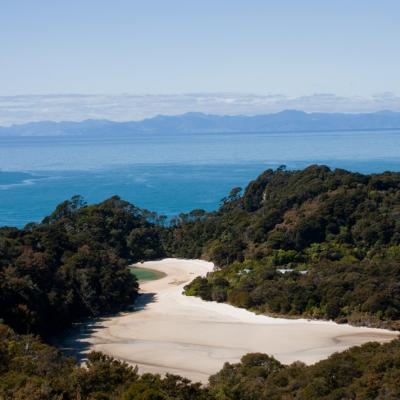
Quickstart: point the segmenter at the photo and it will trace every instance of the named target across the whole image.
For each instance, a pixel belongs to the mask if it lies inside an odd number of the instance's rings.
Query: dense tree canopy
[[[207,300],[226,301],[235,305],[271,314],[300,315],[316,318],[324,318],[361,324],[400,328],[400,173],[389,173],[366,175],[339,170],[332,170],[324,166],[312,166],[302,171],[268,170],[249,185],[241,198],[238,193],[225,199],[219,210],[200,219],[182,219],[170,232],[168,246],[172,253],[188,257],[203,257],[213,260],[221,269],[205,278],[199,278],[187,287],[187,295],[198,295]]]
[[[182,214],[165,227],[165,218],[138,208],[114,196],[98,205],[87,205],[79,195],[62,203],[40,224],[29,224],[24,229],[0,228],[0,318],[20,332],[38,332],[44,334],[54,326],[61,328],[78,318],[110,311],[132,304],[137,292],[137,284],[126,268],[128,262],[157,258],[165,255],[211,259],[221,269],[205,279],[197,279],[187,289],[187,293],[272,314],[304,315],[310,317],[397,328],[400,315],[399,263],[400,253],[400,173],[389,173],[366,175],[320,166],[312,166],[300,171],[288,171],[283,167],[265,172],[248,185],[241,197],[241,188],[234,188],[222,201],[219,210],[210,213],[200,210]]]
[[[390,173],[364,175],[337,169],[332,171],[327,166],[312,166],[300,171],[286,171],[283,167],[276,170],[267,170],[254,181],[249,184],[241,198],[236,191],[234,196],[224,199],[220,209],[213,213],[197,214],[202,216],[182,215],[176,225],[170,230],[169,251],[176,255],[204,257],[212,260],[219,266],[225,266],[234,261],[241,261],[245,259],[260,259],[271,254],[274,249],[291,250],[303,252],[314,243],[340,244],[354,248],[363,259],[366,255],[400,243],[400,173]]]
[[[24,229],[8,228],[0,228],[0,318],[20,332],[36,332],[47,336],[52,330],[64,328],[72,321],[82,317],[113,311],[132,304],[137,294],[138,285],[134,277],[127,268],[128,261],[135,261],[163,256],[159,228],[147,220],[148,213],[133,206],[117,197],[112,198],[98,205],[88,206],[77,196],[70,201],[66,201],[57,207],[55,211],[40,224],[29,224]]]

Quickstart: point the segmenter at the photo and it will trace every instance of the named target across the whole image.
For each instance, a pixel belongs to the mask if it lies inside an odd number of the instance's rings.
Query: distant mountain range
[[[287,110],[278,113],[253,116],[245,116],[241,115],[229,116],[210,115],[201,113],[188,113],[176,116],[158,116],[140,121],[116,122],[105,120],[86,120],[79,122],[53,122],[49,121],[29,123],[7,127],[0,127],[0,136],[114,136],[124,136],[133,134],[194,133],[228,133],[251,132],[291,132],[314,131],[359,130],[390,129],[400,129],[400,112],[384,111],[372,113],[353,114],[337,113],[309,113],[293,110]]]

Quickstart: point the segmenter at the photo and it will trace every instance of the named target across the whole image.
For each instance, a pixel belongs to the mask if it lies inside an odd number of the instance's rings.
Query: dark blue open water
[[[211,210],[217,207],[221,198],[234,186],[244,186],[265,169],[285,164],[289,168],[301,168],[313,163],[320,163],[362,172],[400,171],[400,131],[355,131],[351,132],[238,134],[144,135],[120,138],[68,138],[64,137],[28,138],[0,138],[0,225],[22,226],[31,221],[39,221],[54,209],[58,203],[76,194],[82,194],[89,203],[97,202],[116,194],[138,206],[166,214],[170,216],[196,208]]]

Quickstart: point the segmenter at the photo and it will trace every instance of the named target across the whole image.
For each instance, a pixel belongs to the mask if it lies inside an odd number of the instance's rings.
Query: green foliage
[[[186,294],[199,296],[206,300],[227,301],[237,306],[272,314],[301,315],[314,318],[334,319],[343,322],[400,328],[400,292],[398,284],[400,277],[400,173],[365,175],[337,169],[333,171],[324,166],[311,166],[302,171],[268,170],[247,187],[242,198],[236,193],[232,201],[226,200],[219,210],[199,220],[184,219],[170,230],[166,246],[174,254],[189,257],[201,256],[215,262],[220,269],[204,279],[195,281],[186,287]],[[226,285],[217,284],[216,277],[225,279]]]
[[[166,246],[171,254],[188,257],[201,256],[211,259],[219,266],[230,265],[234,260],[253,259],[262,259],[271,255],[274,249],[290,250],[301,252],[315,244],[334,243],[353,248],[362,256],[371,251],[379,251],[400,244],[400,224],[398,216],[400,209],[400,173],[388,173],[369,175],[364,175],[337,169],[333,171],[324,166],[312,166],[300,171],[268,170],[248,185],[242,198],[235,191],[233,200],[225,200],[220,209],[213,213],[206,213],[202,218],[194,219],[182,215],[178,223],[169,229],[169,234],[165,239]]]
[[[398,321],[400,317],[400,269],[398,263],[393,260],[364,260],[360,262],[329,261],[323,260],[314,265],[309,264],[307,273],[301,273],[295,269],[283,273],[279,271],[282,266],[275,267],[275,256],[265,261],[248,261],[244,263],[237,263],[218,271],[209,274],[207,278],[197,278],[184,288],[187,295],[198,296],[205,300],[226,301],[236,306],[247,308],[274,315],[288,315],[330,319],[340,322],[349,322],[359,325],[373,325],[383,327],[400,328]]]
[[[45,337],[80,318],[117,310],[133,303],[137,293],[137,282],[127,268],[128,263],[167,255],[211,259],[220,268],[203,278],[197,278],[185,288],[186,294],[199,296],[206,300],[225,302],[266,313],[333,319],[340,322],[400,328],[400,173],[365,175],[319,166],[312,166],[302,171],[268,170],[248,186],[242,195],[237,187],[223,200],[219,210],[210,214],[200,209],[181,215],[164,228],[165,219],[114,197],[100,204],[88,206],[79,195],[59,205],[55,211],[40,224],[29,224],[23,229],[5,227],[0,229],[0,317],[17,331],[39,333]],[[285,399],[400,399],[400,339],[384,345],[370,343],[332,356],[328,359],[308,367],[298,362],[285,367],[272,357],[261,354],[246,354],[238,364],[226,364],[221,371],[210,378],[207,388],[178,376],[138,375],[137,369],[99,353],[90,353],[86,368],[80,367],[31,335],[21,336],[0,323],[0,399],[121,399],[242,400]]]
[[[164,254],[161,242],[161,227],[148,221],[149,214],[116,197],[109,199],[98,205],[87,206],[78,195],[58,206],[55,211],[40,224],[31,224],[20,230],[13,228],[0,228],[0,318],[19,332],[32,332],[48,335],[55,329],[60,329],[67,326],[74,320],[88,316],[95,316],[101,313],[115,311],[132,304],[137,294],[138,285],[136,279],[127,268],[127,263],[145,259],[159,257]]]

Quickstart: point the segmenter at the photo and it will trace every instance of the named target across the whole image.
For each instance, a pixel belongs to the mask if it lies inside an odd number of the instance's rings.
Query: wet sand
[[[371,328],[355,327],[324,321],[310,321],[303,319],[291,319],[275,318],[259,315],[225,304],[203,301],[199,298],[182,295],[183,287],[198,275],[203,276],[213,269],[213,263],[197,260],[166,259],[143,263],[139,267],[148,268],[165,273],[163,278],[141,283],[141,295],[136,304],[136,310],[99,320],[84,337],[80,337],[76,343],[88,350],[100,351],[138,366],[140,372],[164,373],[168,372],[178,374],[197,381],[207,382],[209,376],[221,369],[225,362],[237,362],[242,355],[251,352],[263,352],[274,356],[283,363],[290,363],[297,360],[310,364],[327,357],[331,354],[370,341],[386,342],[395,338],[397,333],[385,330]]]

